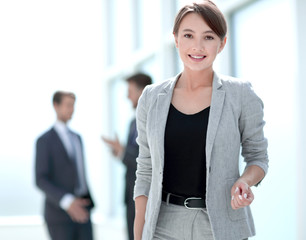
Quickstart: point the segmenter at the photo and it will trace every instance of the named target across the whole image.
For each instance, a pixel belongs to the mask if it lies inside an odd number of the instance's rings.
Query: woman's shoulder
[[[227,94],[235,96],[240,95],[246,95],[246,93],[250,92],[254,92],[253,86],[252,86],[251,82],[243,78],[239,78],[231,76],[220,74],[216,74],[216,83],[217,89],[221,87],[221,89],[228,93]]]
[[[217,77],[221,83],[223,85],[227,87],[242,87],[246,85],[251,85],[250,82],[245,79],[241,78],[239,78],[231,76],[218,73],[217,76]]]
[[[253,86],[252,86],[251,82],[243,78],[238,78],[226,75],[218,74],[218,81],[221,82],[222,88],[227,94],[229,98],[230,97],[237,98],[238,95],[239,97],[245,101],[249,99],[256,99],[260,101],[262,100],[260,98],[254,90]]]
[[[158,95],[162,93],[166,93],[171,89],[173,88],[179,75],[172,77],[160,82],[155,83],[146,86],[143,92],[143,95],[147,95],[145,96],[149,98],[154,98],[158,96]]]
[[[173,77],[167,79],[160,82],[157,82],[150,85],[146,86],[146,91],[154,93],[154,92],[157,93],[162,91],[167,88],[172,86],[172,84],[174,84],[177,78],[177,76]]]
[[[138,105],[143,106],[149,107],[149,105],[151,105],[156,102],[157,99],[160,94],[167,94],[171,88],[173,88],[178,76],[174,76],[176,77],[172,77],[160,82],[154,83],[146,86],[143,91],[142,94],[139,99],[138,104]]]

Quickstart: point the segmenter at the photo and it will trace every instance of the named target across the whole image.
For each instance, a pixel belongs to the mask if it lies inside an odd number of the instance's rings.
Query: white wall
[[[55,115],[52,106],[52,94],[57,90],[67,90],[75,92],[77,97],[75,113],[71,122],[70,126],[82,135],[85,146],[88,177],[97,205],[95,213],[100,214],[108,214],[109,200],[106,196],[111,190],[108,184],[109,164],[105,156],[105,148],[100,139],[105,117],[107,113],[103,107],[102,85],[103,53],[102,12],[102,2],[98,0],[81,1],[71,0],[55,0],[51,1],[33,0],[0,1],[0,107],[1,111],[0,130],[0,160],[1,164],[0,173],[0,217],[15,215],[34,215],[41,214],[42,206],[42,195],[34,185],[34,147],[36,138],[53,124],[55,120]]]

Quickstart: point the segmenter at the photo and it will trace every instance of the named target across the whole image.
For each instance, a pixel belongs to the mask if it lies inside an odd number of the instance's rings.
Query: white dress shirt
[[[57,120],[54,126],[55,131],[56,131],[60,138],[70,158],[74,160],[76,163],[77,170],[78,176],[78,186],[74,191],[75,196],[69,193],[70,194],[65,194],[61,200],[60,201],[60,205],[64,210],[68,210],[68,209],[75,198],[76,196],[80,196],[86,194],[88,191],[85,179],[84,167],[83,163],[84,163],[81,143],[77,135],[70,130],[64,122]]]

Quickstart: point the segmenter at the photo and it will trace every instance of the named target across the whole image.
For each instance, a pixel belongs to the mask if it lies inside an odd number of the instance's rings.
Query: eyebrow
[[[215,34],[214,31],[210,30],[208,30],[202,33],[205,34],[210,33]],[[195,32],[191,29],[183,29],[183,32]]]

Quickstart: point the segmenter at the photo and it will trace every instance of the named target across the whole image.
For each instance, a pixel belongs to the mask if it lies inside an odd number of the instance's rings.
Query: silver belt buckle
[[[200,200],[203,198],[191,197],[190,198],[186,198],[184,202],[184,206],[188,209],[200,209],[198,208],[194,208],[186,206],[188,205],[188,201],[191,200]]]

